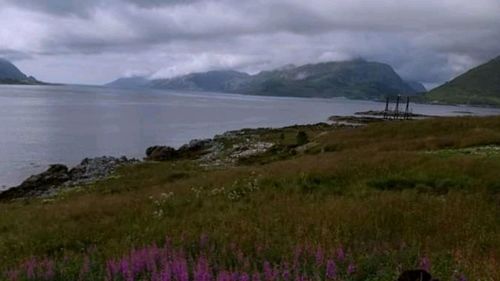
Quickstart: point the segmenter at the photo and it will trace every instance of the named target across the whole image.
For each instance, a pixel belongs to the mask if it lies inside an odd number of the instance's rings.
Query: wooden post
[[[387,119],[389,111],[389,96],[387,96],[386,98],[386,102],[383,118],[386,119]]]
[[[398,119],[399,115],[399,105],[401,96],[399,94],[397,97],[396,105],[394,113],[394,118],[397,119]]]
[[[408,95],[407,98],[405,113],[405,119],[409,119],[409,108],[410,98]]]

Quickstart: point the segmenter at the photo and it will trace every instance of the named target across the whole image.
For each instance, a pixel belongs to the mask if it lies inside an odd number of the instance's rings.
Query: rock
[[[124,157],[119,158],[103,156],[104,157],[88,158],[84,159],[81,163],[73,168],[69,171],[69,175],[71,180],[69,185],[76,185],[83,184],[95,181],[107,177],[112,173],[113,173],[118,166],[125,164],[133,163],[138,161],[134,159],[128,159]]]
[[[210,148],[213,144],[214,141],[211,139],[200,139],[202,140],[194,139],[196,140],[192,140],[187,144],[186,144],[179,148],[179,151],[188,151],[195,152],[206,149]]]
[[[171,147],[167,146],[153,146],[146,149],[146,160],[159,161],[164,161],[173,160],[177,159],[179,155],[178,151]]]
[[[238,145],[234,146],[232,152],[230,153],[229,158],[232,158],[234,162],[235,161],[264,153],[271,149],[274,145],[274,143],[268,142],[258,142],[254,143],[250,143],[241,145]]]
[[[138,162],[137,160],[133,159],[109,157],[105,157],[88,158],[84,159],[81,163],[70,170],[64,165],[51,165],[48,170],[40,174],[31,176],[20,185],[9,189],[0,194],[0,200],[9,200],[21,198],[48,196],[52,195],[64,188],[86,184],[105,178],[111,175],[116,169],[120,165]]]
[[[193,140],[186,144],[180,147],[177,151],[180,158],[194,158],[202,155],[206,153],[210,149],[211,149],[215,142],[211,139],[203,139],[201,140]]]
[[[210,139],[203,139],[201,140],[193,140],[186,144],[182,146],[177,150],[171,147],[167,146],[154,146],[147,148],[146,153],[146,160],[157,161],[166,161],[182,159],[189,159],[196,158],[207,153],[211,149],[214,144],[214,140]]]
[[[29,177],[22,185],[27,186],[38,186],[55,185],[60,184],[64,182],[69,180],[68,171],[68,167],[64,165],[59,164],[55,164],[50,166],[47,171],[40,174]]]
[[[222,166],[223,162],[220,158],[222,158],[222,154],[224,153],[224,144],[218,141],[214,141],[213,145],[208,149],[207,150],[205,154],[200,157],[200,162],[203,163],[203,166]]]
[[[48,170],[44,172],[30,177],[26,180],[20,185],[12,188],[0,193],[0,200],[7,200],[24,197],[34,197],[42,195],[59,186],[70,180],[68,169],[65,165],[58,164],[54,165],[51,165]]]

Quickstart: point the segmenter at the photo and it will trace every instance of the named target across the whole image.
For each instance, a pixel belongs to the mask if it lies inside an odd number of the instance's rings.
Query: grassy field
[[[482,118],[449,118],[415,121],[376,123],[360,128],[338,128],[329,126],[295,127],[279,130],[253,132],[259,139],[276,142],[280,148],[293,145],[297,131],[305,131],[310,142],[293,153],[279,149],[226,168],[201,166],[194,160],[142,164],[121,169],[115,177],[92,185],[63,193],[54,198],[29,200],[0,204],[0,280],[138,280],[289,280],[396,280],[401,270],[420,267],[428,269],[442,280],[500,280],[500,117]]]

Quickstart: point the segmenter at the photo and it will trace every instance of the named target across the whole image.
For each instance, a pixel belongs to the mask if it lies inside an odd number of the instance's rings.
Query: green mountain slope
[[[204,73],[196,73],[169,79],[153,80],[150,84],[151,88],[186,90],[217,91],[221,92],[273,96],[310,97],[344,97],[360,99],[379,99],[388,95],[407,94],[416,94],[417,92],[407,83],[387,64],[362,60],[310,64],[298,67],[291,65],[271,71],[264,71],[254,75],[233,71],[212,71]]]
[[[437,88],[431,91],[425,96],[428,101],[443,103],[465,104],[478,105],[491,105],[500,106],[500,57],[498,57],[465,73]]]

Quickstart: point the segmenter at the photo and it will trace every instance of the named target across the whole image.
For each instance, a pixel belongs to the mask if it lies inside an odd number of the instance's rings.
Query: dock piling
[[[399,105],[401,96],[399,94],[397,97],[396,104],[394,112],[394,119],[398,119],[399,117]]]

